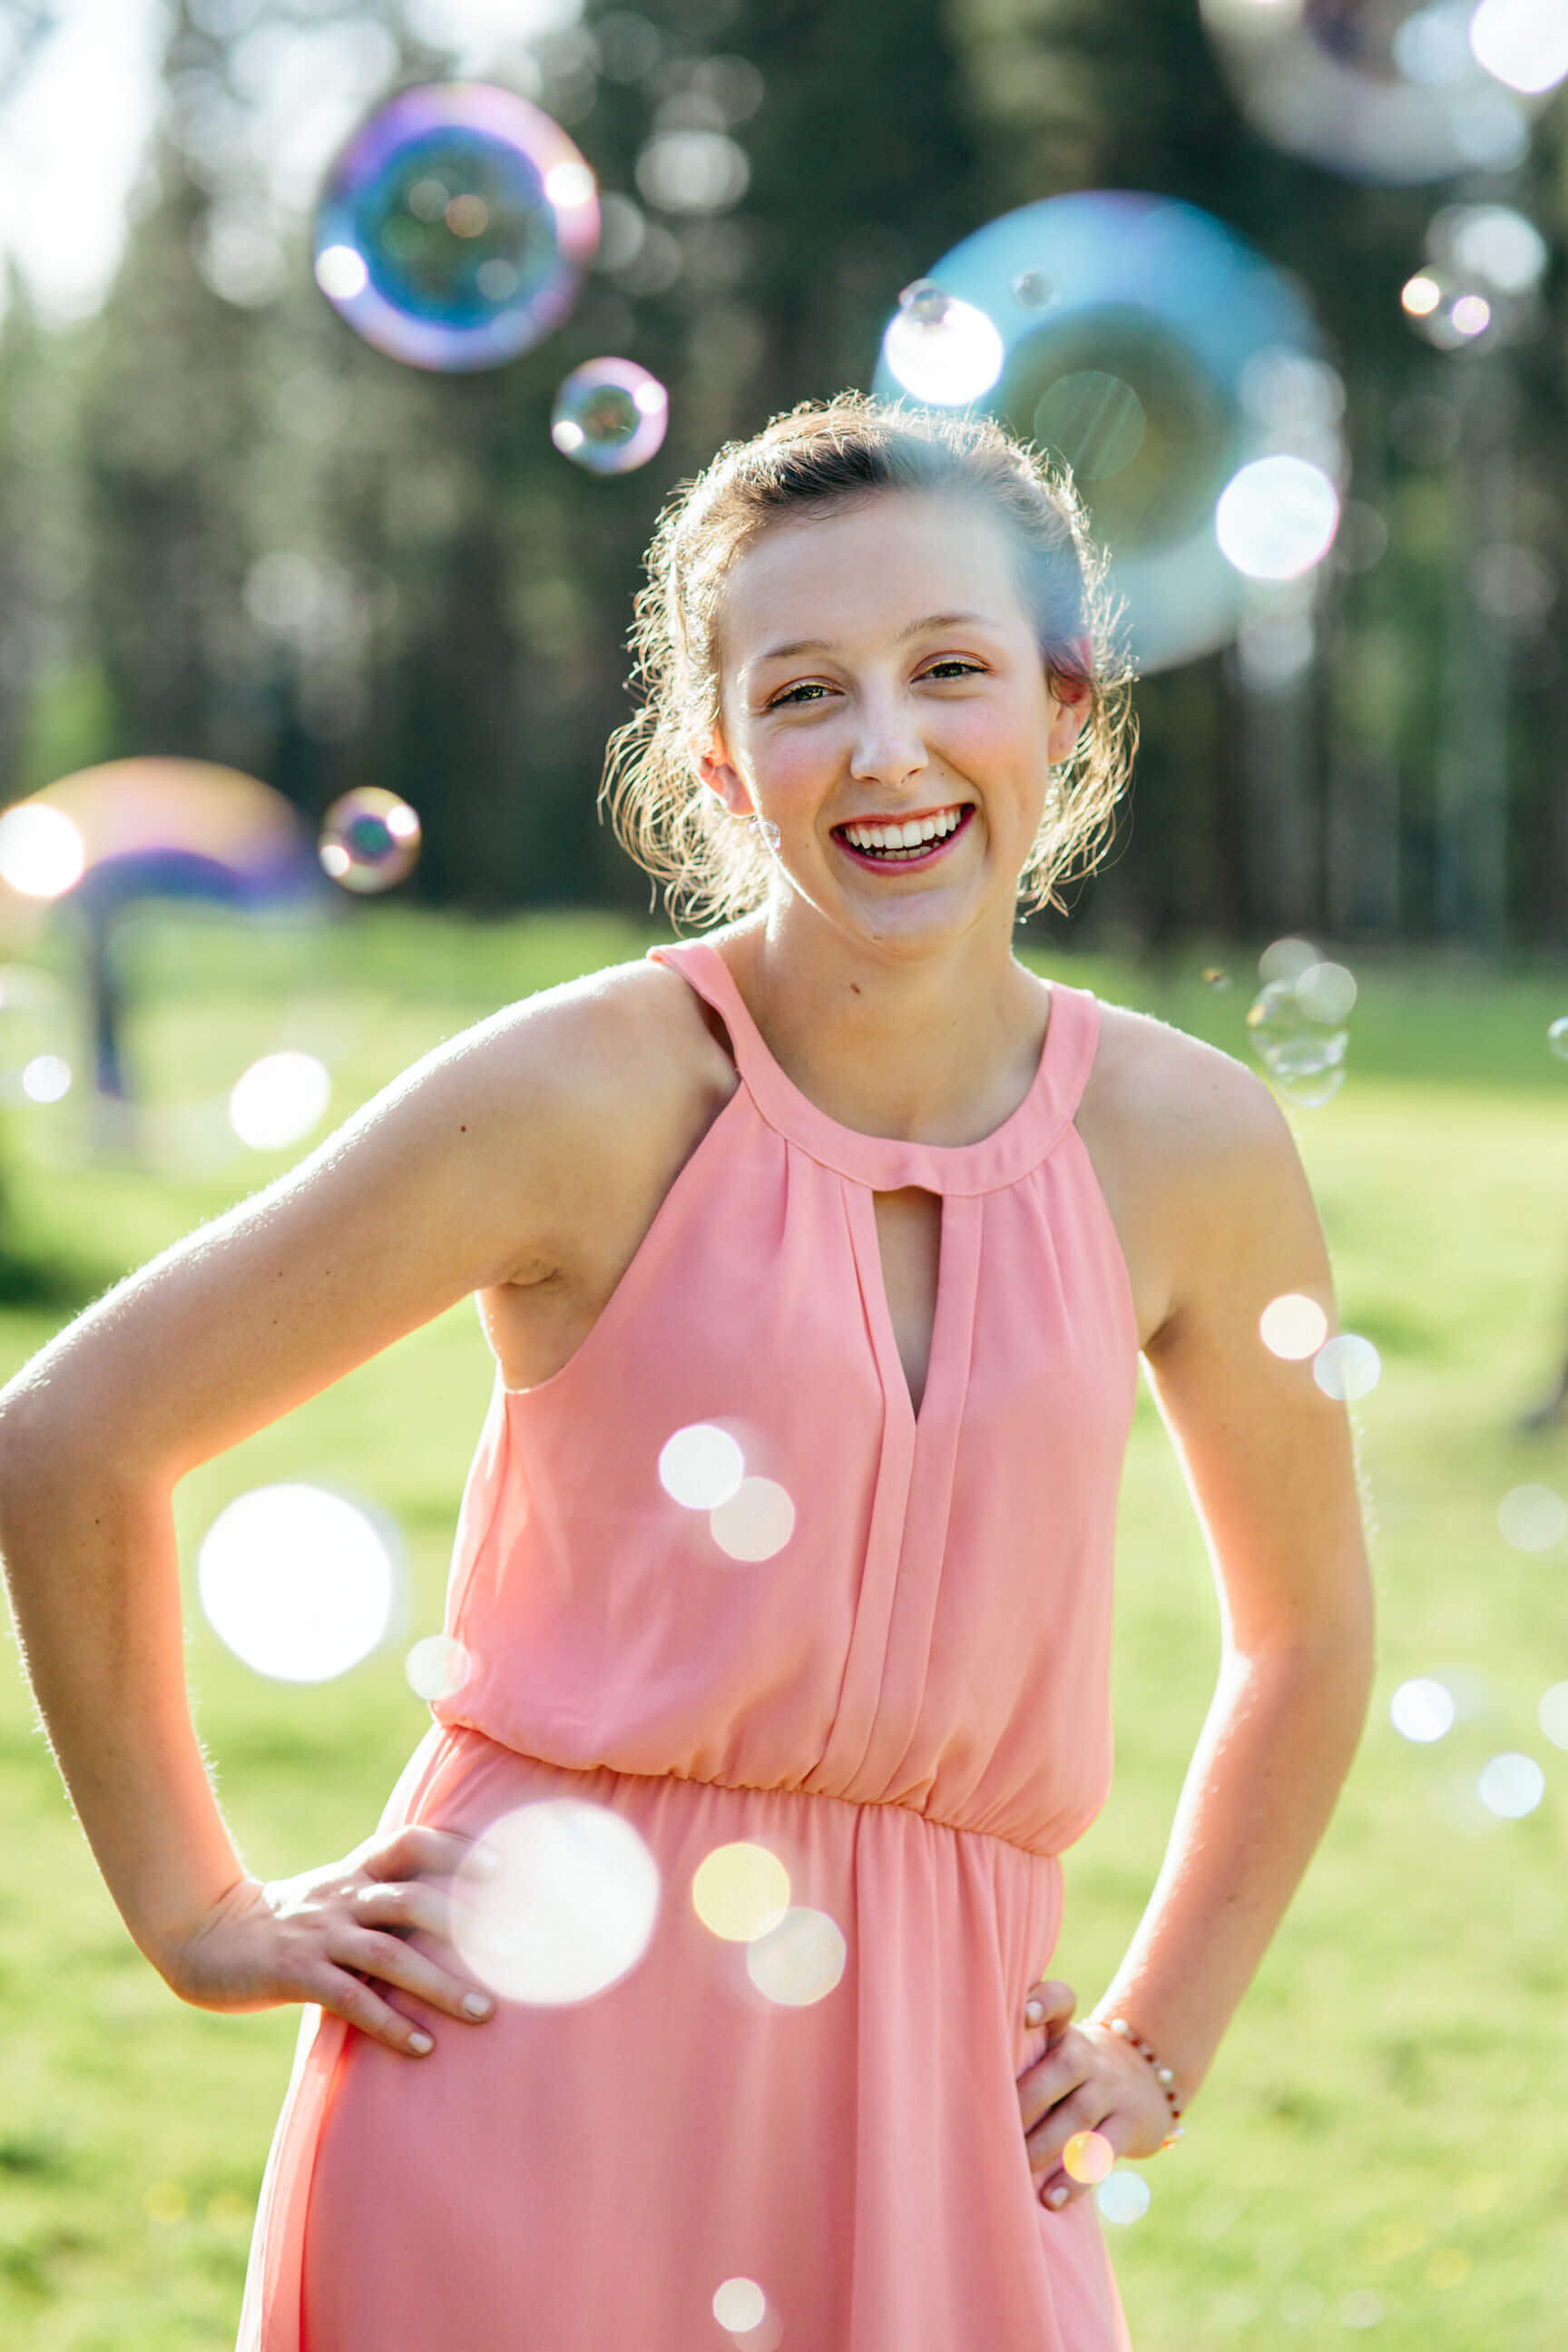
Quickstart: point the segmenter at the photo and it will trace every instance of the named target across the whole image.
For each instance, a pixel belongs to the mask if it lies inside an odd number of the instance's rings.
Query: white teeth
[[[924,820],[911,820],[900,824],[854,824],[845,826],[845,837],[857,848],[875,852],[894,859],[921,851],[934,841],[944,839],[957,828],[965,812],[961,807]]]

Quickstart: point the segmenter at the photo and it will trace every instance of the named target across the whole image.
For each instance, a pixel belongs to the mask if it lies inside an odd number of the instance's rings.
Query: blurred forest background
[[[1074,903],[1082,944],[1127,949],[1306,928],[1349,943],[1460,941],[1489,952],[1558,949],[1568,935],[1568,685],[1554,618],[1568,543],[1562,425],[1568,331],[1560,297],[1568,187],[1563,107],[1546,109],[1520,168],[1405,189],[1360,185],[1265,145],[1228,95],[1192,0],[655,0],[640,10],[519,8],[534,31],[485,65],[567,125],[615,203],[596,271],[565,327],[517,363],[478,376],[423,375],[361,343],[314,287],[308,244],[314,173],[290,169],[290,121],[328,89],[361,115],[397,85],[467,69],[432,0],[171,0],[159,121],[113,288],[90,318],[45,324],[14,272],[0,332],[0,801],[102,759],[152,751],[230,762],[275,784],[312,817],[353,785],[385,784],[420,811],[426,845],[413,894],[475,912],[550,903],[646,907],[647,889],[595,815],[605,736],[625,714],[629,603],[658,507],[721,443],[800,399],[868,383],[898,292],[973,226],[1021,203],[1081,187],[1154,189],[1196,204],[1237,229],[1309,293],[1346,387],[1355,522],[1316,579],[1312,661],[1285,682],[1252,674],[1232,648],[1143,683],[1142,752],[1120,853]],[[1535,222],[1552,248],[1538,331],[1506,347],[1438,352],[1415,338],[1399,303],[1439,204],[1506,200]],[[668,384],[672,426],[653,463],[613,480],[582,475],[550,445],[551,398],[567,367],[605,351],[629,352]],[[721,131],[744,161],[672,208],[643,164],[654,134],[683,126]],[[49,24],[48,0],[9,0],[0,104]]]

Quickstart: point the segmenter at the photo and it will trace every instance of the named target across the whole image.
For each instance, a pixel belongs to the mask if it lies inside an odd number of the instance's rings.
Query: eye
[[[825,696],[828,690],[821,681],[803,681],[798,685],[783,690],[765,704],[764,709],[771,709],[804,703],[808,698],[815,699]]]
[[[921,674],[922,677],[940,679],[956,677],[984,674],[984,665],[961,657],[948,657],[931,665],[928,669]]]

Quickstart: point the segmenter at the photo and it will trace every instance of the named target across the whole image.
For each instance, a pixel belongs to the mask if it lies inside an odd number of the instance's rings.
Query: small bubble
[[[1319,950],[1310,941],[1292,935],[1276,940],[1264,950],[1258,960],[1259,979],[1266,984],[1281,982],[1292,984],[1300,975],[1322,960]]]
[[[940,326],[947,317],[953,299],[931,279],[921,279],[906,286],[899,296],[899,308],[909,318],[921,326]]]
[[[663,1445],[658,1459],[659,1483],[673,1500],[689,1509],[712,1511],[725,1504],[740,1490],[744,1475],[744,1457],[739,1443],[727,1432],[712,1424],[698,1423],[678,1430]]]
[[[416,812],[397,795],[380,787],[363,786],[340,796],[326,811],[319,843],[320,863],[331,879],[359,896],[388,890],[405,878],[416,864],[421,844],[421,823]]]
[[[1444,1738],[1452,1727],[1456,1716],[1456,1703],[1447,1687],[1435,1679],[1421,1677],[1404,1682],[1390,1697],[1390,1718],[1395,1730],[1411,1742],[1428,1744]]]
[[[1497,1520],[1500,1534],[1511,1547],[1528,1552],[1542,1552],[1555,1546],[1568,1529],[1568,1505],[1560,1494],[1544,1485],[1526,1484],[1509,1491],[1498,1505]]]
[[[1148,2212],[1152,2194],[1143,2176],[1129,2168],[1118,2168],[1100,2182],[1096,2192],[1096,2202],[1100,2213],[1106,2220],[1120,2225],[1131,2225]]]
[[[1568,1751],[1568,1680],[1552,1685],[1543,1695],[1539,1705],[1538,1717],[1542,1731],[1553,1746]]]
[[[1311,965],[1297,976],[1294,984],[1297,1001],[1302,1012],[1310,1020],[1331,1028],[1347,1019],[1356,1002],[1359,987],[1347,967],[1332,961],[1323,961]]]
[[[756,1988],[779,2006],[802,2007],[816,2003],[837,1987],[847,1964],[847,1949],[843,1932],[827,1914],[810,1906],[795,1906],[774,1926],[751,1941],[747,1948],[747,1971]]]
[[[1056,300],[1056,290],[1050,279],[1039,269],[1028,269],[1018,274],[1012,281],[1012,290],[1017,301],[1026,309],[1042,310],[1051,305]]]
[[[1314,1380],[1326,1395],[1339,1402],[1354,1402],[1373,1392],[1381,1379],[1381,1359],[1375,1347],[1365,1339],[1352,1333],[1342,1333],[1327,1341],[1313,1360]]]
[[[919,280],[902,291],[898,310],[886,331],[882,350],[886,365],[902,390],[918,401],[937,406],[963,406],[985,396],[1001,374],[1006,352],[1001,336],[987,313],[947,293],[930,280]]]
[[[745,1477],[733,1495],[712,1511],[710,1523],[714,1540],[731,1559],[754,1563],[773,1558],[791,1540],[795,1522],[795,1506],[786,1490],[775,1482],[763,1477]]]
[[[552,415],[552,437],[557,449],[584,470],[603,475],[627,473],[647,462],[663,444],[668,422],[668,396],[661,383],[636,362],[622,358],[605,357],[586,362],[564,379],[558,391]]]
[[[1563,1016],[1553,1021],[1548,1028],[1547,1034],[1549,1047],[1553,1055],[1560,1059],[1568,1060],[1568,1016]]]
[[[1487,1809],[1501,1819],[1521,1819],[1535,1810],[1545,1794],[1545,1777],[1541,1768],[1532,1759],[1513,1751],[1494,1757],[1480,1771],[1477,1791]]]
[[[422,1699],[431,1703],[451,1696],[467,1683],[472,1669],[471,1656],[463,1644],[441,1633],[422,1638],[412,1645],[405,1663],[405,1677],[412,1691]]]
[[[1072,2179],[1083,2183],[1097,2184],[1106,2179],[1115,2165],[1115,2150],[1110,2140],[1097,2130],[1084,2130],[1070,2135],[1064,2146],[1062,2159],[1063,2168]]]
[[[1328,1332],[1328,1318],[1321,1307],[1314,1299],[1300,1294],[1284,1294],[1270,1302],[1260,1318],[1259,1328],[1264,1345],[1274,1356],[1289,1360],[1301,1360],[1315,1355],[1321,1349]]]

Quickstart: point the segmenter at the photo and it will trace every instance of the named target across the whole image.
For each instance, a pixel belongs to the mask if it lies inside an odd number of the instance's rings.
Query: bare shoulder
[[[1233,1151],[1244,1155],[1289,1143],[1289,1128],[1269,1088],[1258,1075],[1234,1056],[1161,1020],[1101,1000],[1099,1051],[1084,1102],[1097,1118],[1118,1124],[1130,1141],[1142,1137],[1152,1151],[1209,1165]]]

